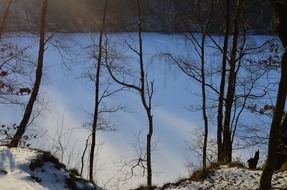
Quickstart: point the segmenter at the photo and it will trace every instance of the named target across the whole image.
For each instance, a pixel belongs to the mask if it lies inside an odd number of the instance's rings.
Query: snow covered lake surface
[[[153,156],[154,183],[160,185],[188,175],[186,166],[187,160],[198,166],[201,161],[200,157],[185,150],[186,142],[192,141],[195,134],[199,135],[203,125],[201,112],[190,112],[190,105],[198,106],[201,102],[199,84],[191,80],[176,68],[171,65],[166,65],[158,54],[163,53],[170,53],[187,57],[192,61],[197,61],[196,52],[187,43],[183,35],[168,35],[153,33],[143,33],[143,46],[146,66],[149,70],[150,81],[154,79],[155,90],[153,103],[154,107],[153,113],[155,125],[153,141],[155,149]],[[40,95],[41,99],[47,101],[47,109],[42,116],[37,119],[31,129],[39,133],[42,138],[36,139],[31,143],[34,147],[45,150],[49,150],[54,154],[70,168],[79,167],[80,157],[91,130],[83,127],[84,123],[90,120],[90,114],[93,110],[94,95],[93,85],[81,77],[87,67],[82,65],[95,61],[90,59],[87,46],[93,43],[90,34],[56,34],[45,52],[44,80]],[[128,181],[122,181],[123,172],[130,171],[130,168],[122,168],[123,163],[138,157],[135,148],[137,142],[145,143],[146,119],[138,98],[134,93],[123,92],[109,99],[108,104],[112,105],[120,103],[128,106],[128,112],[120,112],[113,115],[110,119],[117,131],[110,133],[98,133],[98,145],[96,164],[96,183],[108,189],[125,190],[145,183],[146,178],[141,175]],[[136,61],[135,55],[124,45],[126,40],[132,44],[137,42],[137,33],[122,33],[120,34],[110,34],[109,36],[114,46],[119,48],[125,56],[130,56],[128,60]],[[0,118],[3,123],[18,122],[22,116],[23,108],[11,107],[2,108],[0,104]],[[240,158],[244,163],[259,148],[262,154],[260,163],[263,162],[265,146],[261,147],[255,147],[247,151],[234,151],[234,158]],[[15,43],[32,45],[29,50],[36,60],[38,37],[15,38]],[[214,51],[214,47],[208,46],[208,61],[216,65],[219,61],[218,52]],[[273,38],[272,36],[250,36],[250,44],[260,43]],[[210,138],[216,135],[216,129],[211,121],[210,130]],[[264,126],[268,128],[270,118],[264,119]],[[59,140],[66,150],[62,153],[59,148]],[[215,36],[219,43],[223,42],[220,36]],[[54,45],[60,46],[61,53]],[[66,70],[66,63],[70,68]],[[270,96],[277,93],[273,91]],[[251,122],[257,122],[254,118]],[[27,154],[33,156],[33,152]],[[214,85],[219,85],[214,81]]]

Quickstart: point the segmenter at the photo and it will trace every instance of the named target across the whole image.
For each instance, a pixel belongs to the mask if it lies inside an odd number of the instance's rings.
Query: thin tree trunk
[[[90,134],[86,140],[85,147],[82,154],[81,159],[81,164],[80,175],[82,176],[84,168],[85,161],[84,157],[85,159],[85,155],[89,145],[89,139],[91,135]]]
[[[147,182],[148,190],[152,190],[152,164],[151,149],[152,143],[153,127],[153,117],[150,111],[147,112],[149,124],[149,131],[147,135]]]
[[[96,133],[98,125],[99,114],[100,98],[100,76],[102,60],[102,48],[103,35],[105,27],[106,15],[108,3],[108,0],[105,0],[104,11],[102,20],[102,24],[100,32],[99,41],[99,50],[96,68],[96,72],[95,91],[95,105],[93,122],[92,131],[92,138],[90,154],[89,176],[89,179],[92,181],[94,177],[94,157],[96,142]]]
[[[144,66],[143,51],[142,28],[142,24],[141,5],[140,0],[137,0],[136,3],[137,3],[138,15],[138,40],[139,49],[138,51],[130,47],[139,57],[139,65],[140,69],[139,84],[138,86],[131,84],[133,83],[128,83],[125,81],[121,81],[116,78],[113,74],[110,67],[107,64],[108,73],[109,71],[110,75],[113,79],[115,81],[119,84],[130,89],[134,90],[139,93],[141,100],[142,105],[144,108],[148,121],[148,130],[147,134],[146,151],[146,159],[147,167],[143,169],[147,169],[147,188],[148,190],[152,190],[152,151],[151,153],[152,146],[153,124],[152,106],[153,88],[153,81],[149,84],[146,78],[146,74]]]
[[[217,152],[218,158],[216,159],[220,162],[224,161],[223,160],[223,144],[222,139],[223,119],[223,107],[225,92],[226,69],[227,60],[228,48],[230,29],[230,0],[226,0],[226,9],[225,22],[224,41],[223,52],[222,65],[221,72],[220,91],[218,105],[217,125],[217,146],[218,154]]]
[[[206,102],[207,104],[206,91],[206,85],[205,80],[206,82],[205,65],[205,54],[206,38],[208,34],[209,25],[213,14],[214,2],[211,2],[208,15],[207,22],[204,22],[206,16],[205,13],[201,14],[201,8],[202,10],[201,1],[199,1],[198,4],[199,10],[200,8],[199,14],[199,18],[201,23],[204,23],[201,28],[202,29],[201,34],[201,43],[198,43],[200,48],[201,69],[201,83],[202,103],[202,112],[204,123],[204,130],[203,149],[203,154],[202,159],[203,169],[205,172],[207,165],[207,152],[209,129],[209,124],[207,114],[207,109]]]
[[[147,184],[148,190],[152,190],[152,161],[151,148],[152,144],[153,126],[153,117],[151,111],[151,104],[150,99],[147,103],[145,92],[146,88],[145,82],[146,83],[144,66],[143,55],[142,33],[142,20],[141,7],[140,0],[137,0],[138,11],[138,15],[139,19],[138,26],[139,32],[138,30],[139,44],[139,52],[140,64],[141,88],[140,86],[141,92],[141,100],[147,114],[148,120],[148,129],[146,149],[147,159]],[[154,86],[150,87],[153,88],[153,87]]]
[[[208,135],[208,121],[206,109],[206,96],[205,77],[205,42],[206,32],[204,32],[203,36],[202,34],[201,49],[201,77],[202,81],[201,85],[202,95],[202,111],[204,122],[204,134],[203,153],[202,162],[203,164],[203,170],[207,169],[206,168],[207,151]]]
[[[230,125],[231,119],[231,114],[234,101],[236,75],[235,71],[236,71],[235,63],[236,65],[236,57],[238,44],[239,34],[239,29],[241,13],[242,7],[244,0],[240,0],[237,5],[236,17],[235,18],[234,22],[233,41],[230,60],[230,64],[227,94],[226,99],[225,110],[225,114],[223,128],[223,156],[224,162],[231,162],[232,160],[232,150],[231,131]]]
[[[46,19],[46,15],[48,3],[47,0],[43,0],[42,11],[41,16],[40,37],[39,47],[38,58],[35,81],[31,95],[28,103],[25,110],[23,118],[17,130],[15,135],[14,135],[10,144],[11,147],[17,147],[19,143],[20,140],[25,132],[27,126],[31,116],[33,109],[34,104],[37,98],[40,87],[42,77],[43,63],[44,59],[45,43],[45,39]]]

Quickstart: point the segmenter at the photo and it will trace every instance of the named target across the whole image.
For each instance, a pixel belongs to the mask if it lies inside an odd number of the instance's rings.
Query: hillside
[[[9,148],[2,146],[0,148],[0,178],[1,190],[69,190],[67,189],[76,190],[102,190],[102,189],[83,179],[77,175],[75,171],[68,171],[63,164],[59,163],[59,161],[49,153],[36,150],[27,149],[19,148]]]
[[[36,150],[17,148],[10,149],[1,145],[0,150],[0,176],[1,190],[27,190],[25,189],[36,190],[104,190],[78,176],[75,171],[68,171],[63,164],[59,163],[59,161],[49,153]],[[220,189],[237,190],[245,189],[254,190],[258,188],[261,170],[250,170],[243,167],[222,165],[217,168],[211,169],[204,179],[205,180],[200,180],[202,174],[194,174],[190,179],[182,179],[177,182],[165,184],[160,190],[216,190]],[[287,189],[287,170],[276,173],[273,177],[273,185],[274,189]]]
[[[235,166],[231,167],[224,165],[213,171],[210,171],[208,175],[204,179],[203,181],[197,180],[195,181],[191,179],[183,179],[175,183],[167,184],[160,190],[247,190],[245,189],[252,190],[256,190],[259,186],[259,182],[262,170],[250,170],[243,167],[237,167]],[[272,185],[274,189],[281,189],[287,190],[287,170],[278,172],[273,175]],[[199,176],[194,175],[193,178],[197,178]]]

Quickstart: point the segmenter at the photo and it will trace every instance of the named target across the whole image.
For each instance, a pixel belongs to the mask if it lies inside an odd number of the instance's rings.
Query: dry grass
[[[176,187],[188,181],[202,182],[203,181],[210,175],[217,170],[223,165],[227,165],[228,167],[232,167],[245,168],[244,164],[238,161],[233,162],[229,163],[215,162],[211,163],[205,170],[201,169],[199,169],[193,172],[191,176],[188,178],[184,178],[179,180],[174,183],[168,183],[162,186],[161,190],[167,189],[169,187],[174,186]]]
[[[228,167],[233,167],[242,168],[246,168],[243,163],[242,163],[239,161],[235,161],[230,163],[229,162]]]

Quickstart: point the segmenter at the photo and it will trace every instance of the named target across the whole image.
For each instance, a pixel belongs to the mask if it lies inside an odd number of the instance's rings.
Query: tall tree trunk
[[[152,117],[151,111],[147,111],[148,118],[149,124],[149,131],[147,135],[147,148],[146,146],[147,152],[147,182],[148,190],[152,190],[152,164],[151,151],[152,143],[153,127],[153,115]]]
[[[140,0],[137,0],[138,15],[139,19],[138,26],[139,49],[139,53],[140,73],[141,86],[140,88],[141,100],[146,112],[148,120],[148,130],[146,146],[147,164],[147,186],[148,190],[152,190],[152,157],[151,153],[152,145],[153,125],[153,118],[151,108],[151,99],[153,92],[153,84],[151,84],[151,93],[150,95],[148,91],[148,99],[147,101],[146,93],[147,87],[148,89],[145,73],[143,56],[143,52],[142,31],[142,16],[141,5]]]
[[[287,82],[287,53],[286,50],[282,58],[281,74],[281,78],[279,86],[279,88],[277,96],[276,109],[273,117],[269,138],[268,152],[268,156],[265,168],[264,168],[260,181],[260,190],[268,190],[271,186],[271,182],[272,176],[276,168],[277,162],[278,160],[278,156],[277,152],[279,144],[279,140],[281,136],[281,123],[284,110],[285,102],[286,104]]]
[[[102,52],[103,46],[102,48],[104,29],[105,31],[106,12],[107,12],[108,0],[105,0],[103,17],[102,20],[102,24],[99,36],[99,45],[98,43],[99,49],[97,61],[96,70],[95,92],[95,105],[93,122],[92,131],[92,138],[90,154],[89,176],[89,178],[92,182],[94,175],[94,158],[96,142],[96,133],[98,125],[99,114],[100,98],[100,78],[102,59]]]
[[[138,40],[139,50],[134,49],[130,46],[131,50],[136,53],[139,59],[139,65],[140,69],[139,78],[139,85],[137,86],[131,83],[127,83],[126,81],[121,81],[116,78],[113,74],[110,67],[107,64],[108,73],[109,71],[110,75],[113,79],[115,81],[119,84],[125,87],[137,91],[140,96],[142,105],[146,113],[146,114],[148,121],[148,127],[146,147],[146,154],[147,182],[147,188],[148,190],[152,190],[152,144],[153,126],[152,103],[153,92],[154,90],[153,83],[152,81],[149,85],[147,78],[147,73],[145,72],[143,55],[143,51],[142,28],[142,21],[141,4],[140,0],[136,1],[138,12]],[[142,161],[142,158],[138,158],[141,159]]]
[[[203,155],[202,159],[203,167],[204,171],[206,168],[207,152],[208,138],[208,120],[206,110],[206,92],[205,87],[206,86],[202,87],[202,96],[203,110],[202,110],[204,122],[204,136],[203,151]]]
[[[27,126],[31,116],[33,109],[34,104],[37,98],[41,82],[42,77],[43,63],[44,59],[45,43],[45,39],[46,19],[46,15],[48,3],[47,0],[43,0],[42,10],[41,14],[40,35],[38,58],[35,81],[31,95],[25,110],[23,118],[17,130],[15,135],[14,135],[10,144],[11,147],[17,147],[21,138],[25,132]]]
[[[234,22],[233,41],[230,60],[230,65],[228,82],[228,86],[226,99],[225,110],[225,114],[223,128],[223,161],[226,162],[231,162],[232,160],[232,151],[231,130],[230,126],[231,118],[231,114],[234,101],[236,74],[236,59],[238,43],[239,35],[239,29],[242,7],[244,0],[239,0],[236,10],[236,14]]]
[[[139,50],[140,66],[141,86],[141,96],[142,102],[147,114],[148,120],[148,129],[146,150],[147,158],[147,182],[148,190],[152,190],[152,163],[151,148],[152,144],[153,126],[153,117],[151,111],[151,104],[150,99],[147,103],[145,92],[146,88],[145,82],[146,83],[144,67],[143,54],[142,34],[142,17],[140,0],[137,0],[138,11],[139,21],[138,25],[139,31],[138,30],[139,44]]]
[[[218,158],[216,159],[220,162],[224,161],[223,160],[223,144],[222,139],[223,119],[223,113],[225,90],[226,70],[227,58],[230,29],[230,0],[226,0],[226,9],[225,22],[224,41],[223,51],[222,64],[221,72],[220,91],[218,105],[217,125],[217,148],[218,154],[217,152]]]
[[[276,24],[277,24],[276,28],[278,35],[282,42],[285,51],[282,57],[281,66],[281,77],[277,97],[276,108],[272,120],[269,138],[268,152],[268,156],[267,161],[260,180],[260,190],[267,190],[271,188],[271,184],[272,176],[275,170],[275,168],[278,162],[278,156],[277,152],[279,144],[279,139],[281,139],[281,127],[282,119],[286,102],[287,86],[287,2],[280,0],[271,0],[272,5],[274,9],[276,16]]]
[[[208,135],[208,121],[206,107],[206,96],[205,77],[205,45],[206,31],[205,31],[202,36],[201,47],[201,78],[202,82],[201,82],[202,100],[202,111],[204,122],[204,134],[203,153],[202,162],[203,164],[203,170],[207,169],[206,168],[207,153]],[[207,28],[206,29],[207,31]]]

